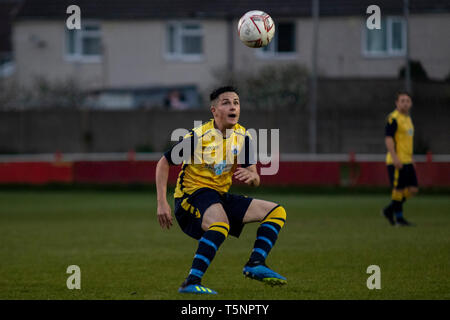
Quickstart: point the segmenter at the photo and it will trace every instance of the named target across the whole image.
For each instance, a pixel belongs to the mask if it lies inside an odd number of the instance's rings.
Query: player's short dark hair
[[[210,95],[210,101],[212,101],[216,100],[219,96],[221,94],[227,92],[233,92],[239,95],[237,88],[233,86],[225,86],[215,89]]]
[[[398,100],[401,95],[407,95],[412,101],[412,97],[410,93],[406,91],[397,91],[395,95],[395,101],[399,101]]]

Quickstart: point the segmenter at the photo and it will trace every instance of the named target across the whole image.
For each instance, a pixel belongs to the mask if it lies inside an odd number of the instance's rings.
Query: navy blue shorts
[[[179,225],[184,232],[195,239],[200,239],[205,231],[201,227],[203,215],[210,206],[219,202],[223,207],[229,220],[230,228],[229,234],[236,237],[239,237],[244,226],[243,219],[253,198],[240,195],[236,195],[228,193],[221,194],[217,191],[209,188],[200,188],[190,195],[186,194],[180,198],[175,198],[175,216]]]
[[[417,187],[418,183],[416,173],[413,164],[404,164],[401,169],[396,169],[394,165],[388,165],[387,168],[390,182],[392,187],[396,189],[403,189],[409,187]]]

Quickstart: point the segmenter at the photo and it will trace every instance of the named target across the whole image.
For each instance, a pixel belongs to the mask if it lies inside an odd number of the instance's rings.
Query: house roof
[[[265,11],[275,18],[280,17],[311,16],[311,0],[188,0],[86,0],[26,0],[17,15],[17,19],[64,19],[68,17],[66,9],[69,5],[76,4],[81,8],[81,17],[101,19],[157,19],[180,18],[224,18],[229,17],[238,18],[245,12],[256,9]],[[374,4],[373,0],[320,0],[320,16],[366,15],[366,9],[369,5]],[[410,0],[410,13],[429,13],[450,12],[450,2],[445,0]],[[402,14],[403,0],[378,0],[374,1],[381,9],[382,14]]]

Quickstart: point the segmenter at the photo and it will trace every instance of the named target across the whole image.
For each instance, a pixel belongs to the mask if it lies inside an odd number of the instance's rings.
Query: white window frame
[[[386,51],[369,51],[367,48],[367,39],[369,30],[367,27],[364,19],[363,26],[362,49],[362,53],[364,57],[371,58],[380,58],[401,57],[405,56],[406,52],[406,22],[404,18],[400,16],[388,16],[385,18],[386,24],[386,28],[387,36],[386,34],[387,47]],[[400,50],[392,48],[392,25],[396,22],[400,22],[402,26],[402,49]]]
[[[204,60],[205,38],[204,25],[198,21],[184,20],[182,21],[168,21],[165,26],[164,34],[165,40],[165,45],[163,48],[164,52],[163,54],[166,59],[170,60],[188,62],[199,62]],[[186,35],[197,36],[201,36],[202,40],[202,53],[187,54],[182,52],[182,38]],[[175,52],[169,52],[169,42],[170,42],[168,30],[170,26],[174,27],[175,31]],[[191,25],[193,24],[198,25],[200,28],[197,30],[188,30],[182,28],[186,25]]]
[[[262,48],[258,49],[255,53],[259,58],[268,59],[278,59],[282,60],[287,59],[285,60],[296,59],[298,56],[298,47],[297,43],[298,39],[296,35],[297,35],[297,25],[296,21],[281,21],[278,23],[292,23],[294,30],[294,39],[295,43],[294,45],[295,51],[291,52],[279,52],[275,50],[276,46],[277,48],[278,36],[277,30],[278,24],[276,24],[275,35],[271,43],[272,45],[267,52]]]
[[[72,54],[68,52],[67,43],[68,31],[66,26],[64,25],[65,30],[64,35],[64,52],[65,60],[71,62],[95,63],[102,62],[102,54],[94,55],[87,55],[83,54],[82,45],[82,40],[85,35],[91,36],[98,37],[102,44],[102,34],[101,25],[99,21],[82,21],[82,26],[98,26],[100,30],[76,30],[75,37],[75,47],[76,53]]]

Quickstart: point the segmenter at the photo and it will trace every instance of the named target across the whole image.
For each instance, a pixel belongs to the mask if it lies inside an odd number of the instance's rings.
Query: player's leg
[[[401,208],[398,210],[402,213],[397,213],[396,216],[396,225],[403,226],[408,226],[412,224],[409,222],[403,217],[404,205],[406,201],[414,196],[418,193],[418,188],[416,187],[405,187],[403,190],[403,195],[401,203]]]
[[[407,199],[413,197],[417,195],[419,191],[419,188],[416,186],[411,186],[407,188],[408,192],[407,196],[406,194],[405,196]]]
[[[391,193],[391,200],[389,204],[385,207],[382,210],[382,215],[388,220],[391,225],[395,225],[394,214],[393,208],[392,191]],[[398,183],[397,182],[394,176],[395,176],[395,167],[392,165],[388,165],[387,168],[388,176],[391,187],[395,187],[393,186]]]
[[[275,244],[280,231],[283,227],[286,220],[286,212],[284,208],[275,203],[258,199],[254,199],[247,210],[243,220],[244,223],[256,222],[260,222],[260,225],[257,231],[257,237],[249,261],[251,263],[264,263],[267,256]]]
[[[404,191],[404,197],[405,201],[410,198],[415,196],[418,192],[419,190],[418,185],[418,181],[414,165],[412,164],[408,164],[406,170],[407,168],[407,178],[406,176],[407,181],[406,186],[407,186]]]
[[[401,210],[401,214],[397,215],[396,213],[396,225],[401,226],[411,226],[412,224],[406,220],[403,216],[403,204],[410,198],[414,196],[418,193],[418,184],[416,175],[414,167],[411,163],[404,166],[403,178],[405,187],[403,190],[402,206]]]
[[[402,169],[398,169],[393,166],[395,165],[388,165],[387,168],[389,180],[392,187],[391,196],[391,201],[388,206],[385,207],[382,211],[382,213],[387,220],[388,220],[391,225],[396,225],[395,215],[401,215],[402,210],[403,192],[403,182],[401,178]]]
[[[229,229],[229,224],[227,216],[221,204],[219,203],[215,203],[208,207],[204,213],[202,219],[201,227],[204,232],[198,243],[198,247],[193,260],[189,274],[179,291],[182,292],[205,293],[217,293],[214,291],[200,285],[203,276],[215,256],[217,251],[228,235]]]
[[[257,230],[257,236],[249,260],[245,266],[243,271],[246,276],[272,284],[286,284],[286,278],[271,270],[265,265],[265,261],[269,253],[272,249],[276,242],[280,231],[284,226],[286,219],[286,212],[284,207],[272,202],[256,199],[254,199],[248,208],[242,223],[260,222],[260,226]]]
[[[409,187],[404,188],[403,193],[403,197],[402,202],[404,203],[409,199],[415,196],[418,192],[418,187],[411,186]]]
[[[416,174],[415,169],[413,164],[406,164],[404,170],[405,168],[405,185],[403,197],[403,202],[414,196],[418,193],[419,189],[418,188],[418,183]]]
[[[396,224],[404,220],[403,215],[404,192],[404,189],[394,188],[392,191],[392,207],[395,219]]]
[[[207,232],[209,228],[216,223],[220,222],[229,225],[228,217],[227,216],[222,204],[218,203],[216,203],[209,206],[209,207],[205,212],[202,218],[202,227],[203,231]]]

